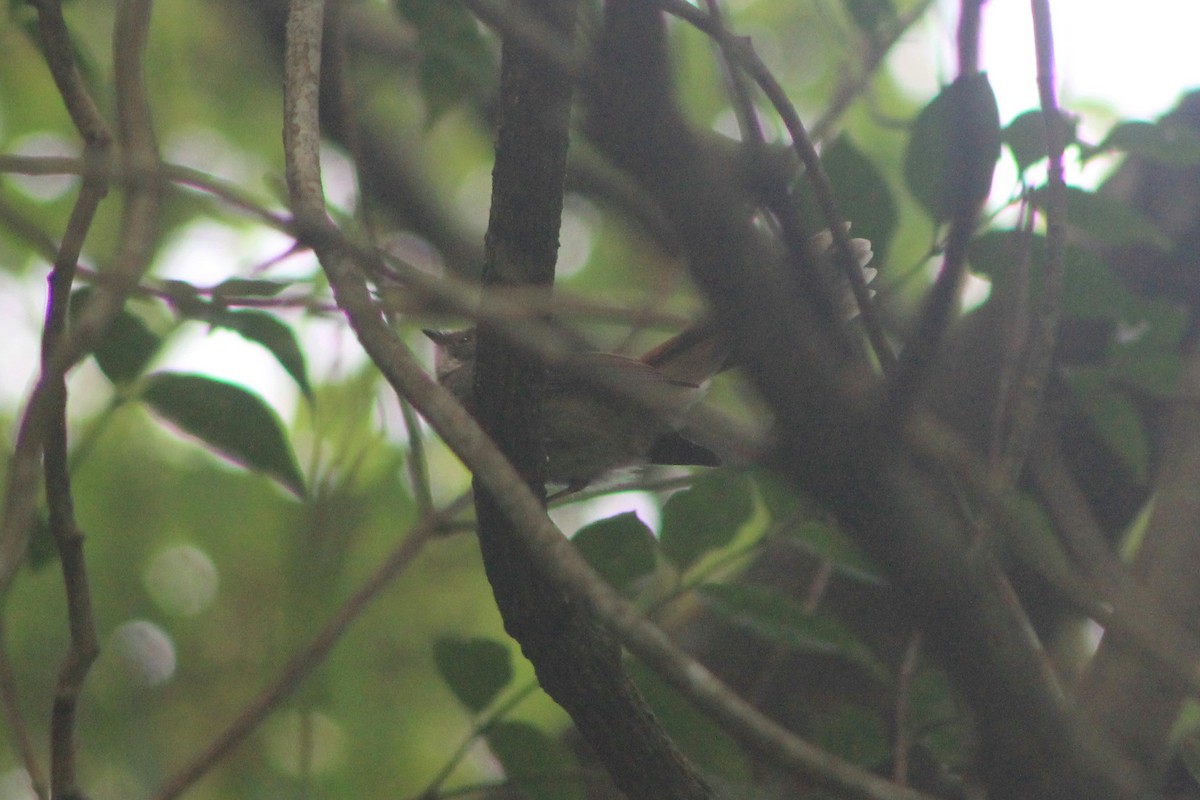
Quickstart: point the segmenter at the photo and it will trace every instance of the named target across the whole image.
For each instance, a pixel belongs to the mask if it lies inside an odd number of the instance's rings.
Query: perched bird
[[[543,400],[544,445],[547,457],[546,478],[576,491],[614,469],[640,464],[716,466],[720,461],[715,452],[689,439],[686,427],[688,411],[703,397],[709,379],[724,368],[729,350],[712,329],[689,329],[638,358],[595,351],[578,352],[550,368]],[[471,410],[476,349],[475,328],[452,331],[423,331],[435,343],[435,377]],[[877,272],[866,266],[873,254],[866,239],[853,239],[854,254],[868,282]],[[829,232],[812,237],[814,246],[826,253],[833,242]],[[858,311],[847,289],[846,318],[852,318]]]

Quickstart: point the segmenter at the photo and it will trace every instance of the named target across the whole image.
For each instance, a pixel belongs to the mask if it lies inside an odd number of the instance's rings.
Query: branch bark
[[[600,73],[590,115],[591,134],[612,159],[651,187],[687,243],[693,276],[708,296],[751,377],[777,417],[780,441],[774,464],[798,488],[824,504],[857,535],[858,541],[888,572],[902,592],[914,616],[975,711],[982,741],[981,765],[992,796],[999,798],[1148,797],[1143,779],[1084,727],[1046,671],[1041,653],[1028,636],[1027,623],[1017,615],[990,556],[970,549],[970,527],[940,470],[915,457],[895,431],[883,423],[878,378],[861,365],[839,358],[812,305],[748,221],[745,201],[719,166],[707,161],[671,100],[660,18],[650,0],[611,0],[606,7],[606,29],[599,45]]]
[[[622,791],[631,798],[709,798],[713,793],[663,730],[624,670],[619,642],[578,599],[565,593],[533,556],[479,475],[474,483],[482,559],[506,628],[533,664],[543,689],[562,705]],[[517,286],[552,288],[557,251],[568,143],[572,79],[519,41],[507,37],[503,43],[496,154],[483,279],[486,287],[502,289]],[[473,401],[481,424],[544,503],[543,451],[541,404],[546,368],[537,358],[511,344],[496,328],[480,325]],[[574,27],[576,0],[554,0],[525,7],[568,42]]]

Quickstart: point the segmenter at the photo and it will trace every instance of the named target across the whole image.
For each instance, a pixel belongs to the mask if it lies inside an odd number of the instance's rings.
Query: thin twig
[[[968,75],[977,73],[980,69],[980,46],[982,7],[986,0],[961,0],[960,7],[960,17],[957,32],[958,69],[959,75]]]
[[[892,778],[897,784],[907,785],[909,777],[909,760],[913,744],[912,737],[913,733],[911,717],[913,685],[921,658],[922,644],[922,634],[918,631],[911,634],[897,675],[895,723],[895,736],[893,752],[893,767]]]
[[[503,719],[521,703],[541,687],[535,680],[527,683],[504,701],[476,720],[472,728],[435,776],[418,796],[424,800],[438,800],[447,796],[449,792],[443,791],[442,787],[462,762],[471,748],[490,728]]]
[[[1063,159],[1066,137],[1063,118],[1057,101],[1053,33],[1048,0],[1031,0],[1037,63],[1037,80],[1049,154],[1046,209],[1046,257],[1042,292],[1034,320],[1021,377],[1016,384],[1017,394],[1002,463],[1002,472],[1010,481],[1020,474],[1027,457],[1050,376],[1057,339],[1065,277],[1064,255],[1066,240],[1066,191]]]
[[[925,300],[915,333],[906,344],[903,356],[890,387],[889,398],[892,413],[898,418],[909,413],[929,375],[946,334],[954,319],[966,273],[968,246],[974,236],[976,221],[987,196],[972,197],[976,187],[969,185],[974,160],[979,156],[978,125],[975,120],[961,120],[958,127],[950,132],[954,140],[948,151],[951,163],[946,165],[947,180],[959,182],[944,189],[952,200],[950,220],[941,269]],[[981,0],[962,0],[958,36],[960,80],[976,75],[979,70],[978,62]]]
[[[996,394],[997,400],[993,416],[988,453],[989,466],[1001,484],[1006,480],[1003,474],[1004,462],[1018,382],[1023,366],[1023,355],[1027,350],[1030,331],[1030,291],[1031,245],[1036,214],[1030,191],[1026,191],[1021,210],[1019,233],[1020,250],[1011,259],[1011,275],[1005,312],[1003,357],[997,380]]]
[[[43,52],[60,95],[76,129],[85,143],[100,151],[104,151],[111,142],[111,134],[98,105],[92,97],[75,60],[75,46],[68,31],[59,0],[29,0],[38,12],[39,33],[42,39]]]
[[[802,218],[787,181],[773,173],[767,160],[767,146],[754,104],[751,98],[749,83],[735,51],[734,43],[739,41],[726,27],[716,0],[708,0],[709,17],[724,65],[733,106],[742,132],[742,139],[749,151],[754,179],[763,183],[762,190],[766,204],[778,225],[778,231],[794,270],[810,270],[807,283],[811,292],[819,294],[816,304],[823,321],[837,325],[843,321],[838,302],[834,297],[828,276],[813,268],[818,263],[809,238],[805,234]],[[850,342],[844,342],[849,351]]]
[[[99,651],[83,549],[83,537],[74,517],[69,478],[66,433],[66,370],[89,346],[76,343],[75,352],[61,353],[70,344],[65,327],[75,267],[98,203],[106,193],[106,183],[87,179],[70,222],[52,278],[42,359],[51,422],[44,441],[46,488],[51,530],[57,546],[66,589],[71,643],[58,673],[51,722],[51,792],[53,797],[73,797],[79,795],[76,753],[76,713],[84,681]],[[148,0],[127,0],[118,5],[114,39],[114,64],[119,130],[126,166],[137,174],[154,174],[158,160],[142,76],[142,60],[148,34],[150,7]],[[142,191],[135,185],[127,199],[121,234],[121,254],[133,268],[122,271],[131,289],[147,263],[157,221],[157,198],[154,189]],[[90,308],[81,315],[81,329],[86,330],[86,319],[97,336],[123,303],[128,291],[112,290],[108,309],[100,302],[101,313]]]
[[[75,743],[77,703],[84,679],[99,650],[82,552],[82,538],[76,525],[71,494],[67,453],[65,372],[71,363],[59,357],[67,337],[67,316],[76,264],[97,208],[108,190],[104,179],[85,178],[53,261],[41,350],[41,375],[23,413],[6,494],[3,526],[0,530],[0,596],[5,594],[25,557],[37,491],[37,459],[41,454],[50,529],[58,551],[66,592],[70,643],[57,677],[50,727],[50,795],[68,798],[79,794]],[[85,145],[85,162],[106,158],[112,137],[74,62],[74,49],[57,0],[41,0],[37,5],[43,51],[61,97]],[[15,703],[5,702],[6,716],[17,731],[25,729]],[[44,786],[44,781],[30,751],[24,750],[31,779]],[[16,692],[7,675],[5,695]]]
[[[433,498],[429,471],[425,453],[424,438],[419,419],[412,407],[404,398],[398,398],[406,430],[408,446],[407,466],[413,487],[418,509],[421,513],[428,513],[433,506]]]
[[[908,29],[923,17],[936,0],[921,0],[918,4],[897,19],[884,36],[871,38],[860,68],[854,75],[845,77],[834,90],[833,98],[828,104],[825,111],[811,127],[811,136],[814,141],[825,142],[837,121],[856,98],[863,93],[891,50]]]
[[[470,495],[463,494],[441,510],[429,512],[411,528],[402,541],[381,563],[306,646],[292,657],[272,682],[200,753],[187,765],[170,777],[154,795],[154,800],[171,800],[181,795],[245,740],[247,736],[288,698],[309,674],[320,665],[344,634],[369,606],[415,559],[446,522],[466,506]]]
[[[852,289],[871,348],[885,373],[890,373],[895,364],[895,356],[861,269],[855,260],[845,219],[838,207],[833,188],[814,145],[798,113],[780,84],[761,60],[748,40],[732,38],[717,21],[682,0],[654,0],[662,9],[688,22],[712,37],[750,76],[764,93],[789,132],[795,150],[805,168],[805,176],[812,188],[835,243],[836,262]]]

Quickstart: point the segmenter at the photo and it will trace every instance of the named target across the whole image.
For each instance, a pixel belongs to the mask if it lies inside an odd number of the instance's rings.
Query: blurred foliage
[[[79,739],[83,783],[93,799],[149,796],[241,713],[377,568],[421,515],[413,480],[428,480],[434,500],[444,503],[468,485],[458,462],[425,430],[408,430],[373,370],[330,328],[340,324],[316,265],[232,205],[175,185],[168,192],[160,240],[201,255],[189,260],[165,245],[153,271],[71,379],[72,478],[103,650],[84,691]],[[186,795],[190,798],[415,797],[436,779],[441,788],[508,780],[534,798],[580,797],[589,773],[558,737],[566,716],[530,685],[533,672],[504,634],[470,534],[439,536],[372,604],[293,697]],[[705,609],[767,649],[820,654],[886,692],[896,679],[896,657],[846,621],[770,589],[733,583],[753,554],[776,543],[799,548],[853,591],[874,591],[887,582],[836,526],[765,476],[699,471],[681,491],[642,493],[639,511],[614,514],[603,498],[578,504],[578,545],[598,573],[672,625]],[[959,200],[946,196],[948,163],[965,162],[972,196],[985,194],[1004,143],[1019,172],[1018,184],[993,190],[995,229],[974,241],[970,267],[997,288],[1009,285],[1016,263],[1031,263],[1035,297],[1046,241],[1011,230],[1012,198],[1034,188],[1045,147],[1041,115],[1031,111],[1001,129],[986,75],[954,82],[935,97],[911,98],[885,69],[867,80],[823,149],[826,168],[855,234],[873,240],[879,297],[896,332],[910,325],[938,251],[936,229]],[[399,0],[395,5],[352,3],[350,75],[360,116],[384,127],[426,189],[482,239],[499,41],[450,0]],[[146,68],[156,131],[166,159],[210,173],[265,208],[279,210],[281,175],[279,42],[266,1],[157,2]],[[1068,381],[1105,440],[1142,482],[1151,468],[1150,444],[1136,408],[1139,396],[1165,396],[1174,384],[1182,316],[1168,304],[1134,296],[1097,254],[1073,247],[1067,252],[1067,317],[1110,320],[1102,363],[1078,367]],[[750,37],[805,119],[815,118],[915,2],[757,0],[731,4],[731,24]],[[601,199],[577,197],[562,248],[574,262],[559,283],[570,292],[646,310],[692,315],[700,305],[677,260]],[[50,244],[62,234],[78,179],[0,175],[0,274],[5,292],[29,301],[4,350],[5,422],[16,430],[19,388],[35,380],[37,317]],[[43,530],[4,605],[7,644],[29,733],[42,761],[55,674],[68,640],[61,580]],[[80,147],[41,57],[32,7],[13,2],[0,26],[0,154],[77,155]],[[749,782],[753,771],[743,751],[653,675],[639,666],[635,675],[668,727],[721,785]],[[697,127],[732,135],[737,127],[711,41],[687,25],[674,24],[671,39],[682,104]],[[969,761],[970,734],[944,675],[922,667],[911,698],[920,750],[955,770]],[[428,270],[442,269],[433,234],[356,195],[348,170],[331,173],[329,189],[348,220]],[[890,758],[889,724],[879,709],[845,703],[822,715],[807,732],[839,755],[874,769]],[[85,77],[106,118],[113,119],[110,44],[114,4],[73,2],[65,9]],[[1071,227],[1106,242],[1166,248],[1165,236],[1133,208],[1077,187],[1069,205]],[[1126,122],[1092,145],[1070,134],[1073,158],[1128,152],[1178,166],[1200,163],[1200,143],[1144,122]],[[81,308],[116,251],[122,191],[115,185],[88,237],[75,305]],[[994,148],[954,153],[954,125],[965,116],[987,125]],[[284,377],[257,383],[234,367],[259,349],[269,353]],[[247,236],[248,252],[215,248],[194,233],[202,222]],[[604,346],[628,342],[630,330],[606,321],[583,326]],[[198,324],[237,333],[237,339],[178,346]],[[715,395],[754,410],[736,379],[720,378]],[[0,778],[21,766],[12,739],[0,739]],[[394,320],[405,336],[443,317],[419,314]],[[598,5],[586,3],[580,34],[594,33]],[[770,139],[782,140],[772,112],[758,107]],[[354,160],[345,144],[326,153],[331,164]],[[187,360],[231,367],[208,375]],[[658,329],[634,332],[636,341],[662,339]],[[796,202],[814,208],[800,179]]]

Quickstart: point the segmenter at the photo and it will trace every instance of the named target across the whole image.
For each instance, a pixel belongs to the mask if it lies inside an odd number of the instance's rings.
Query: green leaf
[[[1113,127],[1103,141],[1093,149],[1092,154],[1106,151],[1117,150],[1139,155],[1149,160],[1173,166],[1185,167],[1200,163],[1200,133],[1186,126],[1138,121],[1122,122]]]
[[[1012,120],[1003,132],[1002,141],[1007,145],[1015,160],[1019,171],[1023,173],[1029,167],[1048,156],[1045,117],[1041,110],[1032,110],[1023,113]],[[1074,144],[1077,140],[1078,119],[1064,113],[1060,116],[1066,132],[1066,144]]]
[[[269,313],[256,310],[236,310],[214,309],[208,320],[214,325],[235,331],[244,338],[265,347],[289,374],[307,399],[312,400],[312,391],[306,375],[306,361],[291,328]]]
[[[892,755],[891,739],[887,726],[878,712],[859,706],[847,704],[838,707],[829,715],[822,718],[815,727],[814,739],[822,748],[862,767],[873,768],[886,764]]]
[[[845,0],[845,5],[850,16],[862,31],[872,37],[884,26],[894,23],[896,19],[896,11],[890,0]]]
[[[909,700],[910,729],[919,733],[918,740],[942,763],[952,768],[967,766],[974,757],[973,745],[975,736],[969,716],[960,705],[959,695],[946,675],[941,669],[927,664],[918,669],[911,682]]]
[[[224,300],[230,298],[253,297],[274,297],[288,287],[290,283],[261,279],[230,278],[212,288],[212,297],[216,300]]]
[[[256,395],[242,388],[206,376],[161,372],[150,376],[142,393],[142,399],[160,415],[187,433],[199,439],[216,452],[247,468],[268,474],[301,498],[307,494],[292,451],[277,415]]]
[[[1011,498],[1011,507],[1021,522],[1005,529],[1006,543],[1022,562],[1054,585],[1080,588],[1080,582],[1074,567],[1042,506],[1024,493],[1014,492]]]
[[[433,122],[443,113],[474,93],[482,94],[493,82],[494,65],[492,55],[471,14],[459,3],[452,0],[397,0],[398,10],[416,27],[423,56],[419,71],[421,90],[429,111],[429,121]]]
[[[884,586],[888,582],[874,563],[835,525],[819,521],[811,521],[794,528],[788,528],[791,535],[802,541],[804,547],[819,558],[827,559],[838,571],[854,579]]]
[[[972,207],[986,199],[990,189],[995,165],[1000,153],[1001,135],[998,110],[994,94],[985,72],[959,77],[928,104],[915,120],[904,163],[904,176],[909,190],[935,221],[941,222],[949,219],[962,209]]]
[[[707,551],[722,547],[732,541],[741,525],[748,520],[753,510],[751,484],[744,476],[722,470],[715,470],[697,479],[690,488],[672,495],[663,509],[661,544],[664,553],[678,566],[685,569]]]
[[[1102,319],[1119,320],[1141,311],[1146,303],[1129,291],[1113,273],[1107,264],[1080,247],[1068,246],[1064,252],[1064,288],[1062,296],[1063,313],[1082,319]],[[1046,238],[1039,234],[1028,236],[1012,231],[991,231],[979,237],[971,244],[969,257],[972,269],[1000,284],[1012,279],[1012,266],[1027,260],[1030,266],[1030,290],[1034,299],[1041,295],[1046,259]]]
[[[123,307],[102,335],[92,354],[104,375],[115,384],[129,383],[140,376],[161,345],[161,339],[148,329],[142,319]],[[82,287],[71,295],[70,314],[72,318],[77,320],[93,291],[90,287]]]
[[[623,591],[638,578],[653,571],[656,564],[656,541],[650,529],[640,520],[635,512],[628,512],[595,522],[581,529],[572,537],[572,541],[589,565],[616,589]]]
[[[876,263],[886,263],[888,247],[895,231],[898,219],[897,207],[887,182],[878,168],[853,142],[848,135],[843,135],[822,152],[822,163],[833,187],[840,208],[846,219],[852,222],[851,235],[871,240]],[[806,219],[823,220],[809,182],[801,176],[796,183],[797,200]],[[818,226],[812,225],[814,234]]]
[[[1068,384],[1091,419],[1103,439],[1130,469],[1138,483],[1146,483],[1149,475],[1150,450],[1148,439],[1141,418],[1128,395],[1112,387],[1103,374],[1088,370],[1068,375]]]
[[[1114,385],[1134,387],[1153,396],[1166,400],[1175,397],[1181,365],[1179,355],[1179,343],[1187,328],[1186,315],[1181,309],[1163,301],[1147,301],[1142,313],[1132,313],[1122,319],[1124,326],[1118,333],[1110,350],[1105,374]]]
[[[550,736],[529,724],[521,722],[499,722],[488,729],[485,735],[489,747],[504,768],[506,776],[527,796],[536,800],[584,800],[585,795],[579,761],[560,739]]]
[[[693,704],[676,689],[639,661],[632,660],[627,664],[630,676],[673,741],[696,763],[704,765],[705,769],[731,780],[749,780],[750,774],[743,749],[722,726],[698,711]]]
[[[729,584],[705,584],[696,589],[713,609],[733,622],[770,640],[803,651],[839,655],[860,666],[871,676],[883,683],[889,683],[891,679],[887,669],[864,642],[846,627],[827,615],[807,611],[789,598],[773,590],[750,586]]]
[[[437,639],[433,644],[434,661],[440,675],[460,702],[474,713],[480,712],[513,680],[512,654],[504,644],[490,639],[482,638],[465,639],[445,637]]]
[[[171,279],[162,281],[162,287],[169,303],[183,316],[193,318],[203,319],[212,306],[201,297],[200,289],[185,281]]]
[[[1084,190],[1074,187],[1067,187],[1067,222],[1096,241],[1109,244],[1149,244],[1165,252],[1171,248],[1171,241],[1145,217],[1130,205],[1110,196]],[[1046,189],[1035,192],[1034,202],[1044,210],[1047,198]]]
[[[52,534],[47,514],[44,510],[39,510],[34,518],[28,546],[28,567],[35,572],[39,572],[46,566],[57,561],[59,553]]]
[[[1200,783],[1200,740],[1196,735],[1192,734],[1183,739],[1178,746],[1179,753],[1182,764],[1195,783]]]
[[[267,349],[291,377],[307,400],[312,401],[312,390],[307,378],[306,360],[290,327],[271,314],[260,310],[230,310],[221,303],[235,293],[269,295],[279,292],[286,285],[273,282],[229,279],[213,290],[214,302],[206,302],[192,285],[177,281],[166,282],[171,302],[182,316],[234,331],[244,338]],[[219,295],[224,286],[231,293]]]
[[[1180,358],[1174,353],[1162,352],[1156,354],[1135,358],[1125,358],[1120,354],[1116,355],[1105,371],[1109,379],[1118,384],[1128,384],[1160,399],[1169,400],[1174,396],[1178,387],[1178,379],[1181,368]]]

